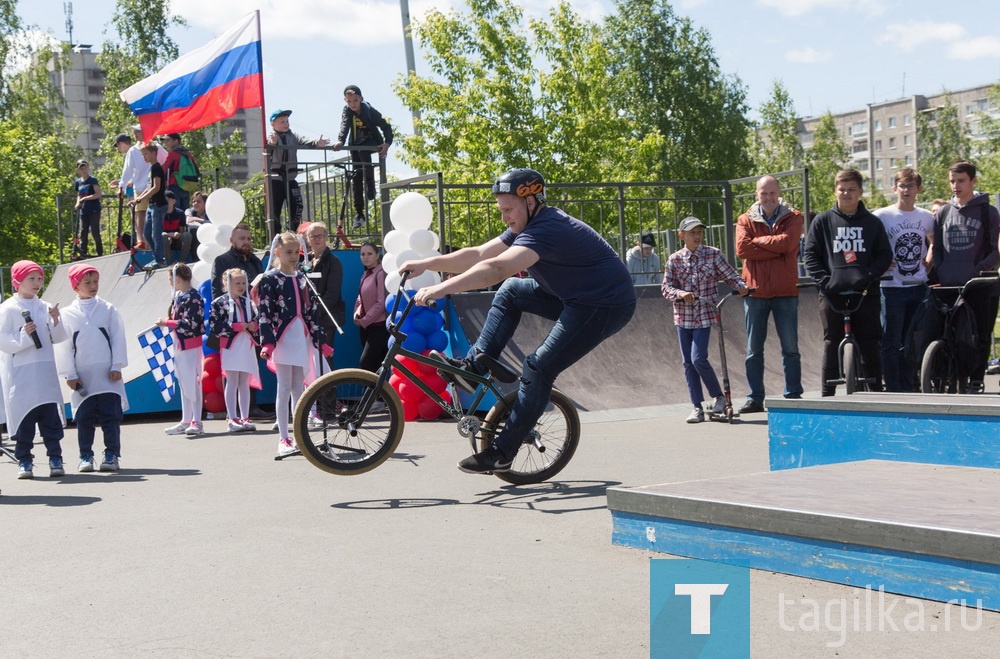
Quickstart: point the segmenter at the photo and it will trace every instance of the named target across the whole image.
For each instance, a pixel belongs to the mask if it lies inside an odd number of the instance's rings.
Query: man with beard
[[[231,249],[216,258],[212,268],[212,298],[214,299],[222,295],[222,275],[227,269],[238,268],[246,273],[248,283],[253,282],[256,277],[263,273],[263,266],[261,261],[253,252],[250,227],[243,222],[235,226],[230,237]]]

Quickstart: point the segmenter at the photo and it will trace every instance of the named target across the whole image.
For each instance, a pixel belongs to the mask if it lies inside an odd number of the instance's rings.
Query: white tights
[[[291,404],[291,410],[295,410],[299,399],[304,389],[305,368],[299,366],[276,364],[277,387],[275,407],[280,438],[289,438],[288,426],[289,422],[289,400]]]
[[[238,371],[227,371],[225,386],[225,400],[228,415],[230,419],[244,419],[249,418],[250,398],[250,373]]]
[[[203,403],[203,393],[201,381],[197,379],[185,386],[180,384],[180,380],[178,377],[178,384],[180,389],[182,408],[182,422],[186,423],[193,422],[200,422]]]

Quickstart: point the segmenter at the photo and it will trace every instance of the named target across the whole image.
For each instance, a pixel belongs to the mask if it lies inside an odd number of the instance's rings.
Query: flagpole
[[[262,148],[263,152],[263,178],[265,221],[265,230],[268,235],[268,242],[274,238],[270,234],[270,215],[269,210],[272,204],[269,177],[269,168],[267,148],[267,128],[265,110],[265,100],[263,80],[262,42],[263,44],[260,22],[260,10],[255,10],[258,34],[261,38],[260,42],[261,46],[258,52],[259,62],[259,68],[261,72],[260,81],[260,93],[261,103],[260,107],[261,121]]]

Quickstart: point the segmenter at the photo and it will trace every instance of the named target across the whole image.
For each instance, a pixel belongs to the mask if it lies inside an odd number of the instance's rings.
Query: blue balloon
[[[403,347],[414,352],[421,353],[427,348],[425,339],[423,335],[414,332],[414,333],[409,334],[403,344]]]
[[[206,280],[197,289],[204,301],[205,317],[206,322],[208,321],[210,314],[210,307],[212,300],[212,295],[211,280]]]
[[[448,336],[443,330],[439,329],[434,331],[425,337],[426,346],[428,349],[435,350],[440,352],[446,350],[448,343]]]
[[[208,336],[203,336],[203,355],[206,356],[213,354],[220,352],[213,349],[208,346]]]
[[[395,302],[396,296],[395,294],[391,294],[386,297],[385,303],[385,308],[387,313],[391,313],[393,306]]]
[[[443,320],[439,312],[429,311],[416,317],[413,322],[413,329],[426,336],[431,334],[443,326]]]

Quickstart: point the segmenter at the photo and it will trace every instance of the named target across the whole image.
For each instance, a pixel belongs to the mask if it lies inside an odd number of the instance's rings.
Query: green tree
[[[984,112],[977,112],[976,117],[978,124],[978,133],[982,138],[982,142],[977,144],[976,161],[980,186],[984,189],[993,193],[1000,192],[1000,119],[990,113]],[[989,105],[994,114],[1000,107],[1000,82],[991,86],[988,92]]]
[[[812,146],[805,155],[805,160],[809,169],[810,209],[821,211],[831,208],[835,204],[834,182],[837,172],[843,169],[849,158],[850,154],[838,130],[832,113],[828,112],[820,119],[814,132]]]
[[[690,19],[676,15],[667,0],[616,0],[616,13],[607,18],[605,43],[611,58],[611,74],[616,84],[607,91],[608,97],[635,120],[645,135],[657,130],[664,137],[652,176],[664,180],[720,180],[748,174],[752,164],[747,148],[747,139],[752,126],[747,118],[746,91],[739,79],[721,73],[709,35],[704,29],[696,29]]]
[[[9,66],[12,55],[16,52],[15,37],[21,30],[21,22],[16,12],[16,0],[0,0],[0,119],[6,118],[9,107],[7,93]]]
[[[951,192],[947,174],[948,167],[957,161],[970,159],[972,154],[971,139],[967,127],[960,122],[957,106],[953,104],[950,95],[946,95],[944,105],[929,111],[918,113],[916,117],[919,170],[923,180],[923,190],[920,200],[927,201],[936,198],[950,198]]]
[[[787,171],[801,166],[803,159],[803,151],[798,135],[799,120],[796,114],[791,96],[780,80],[774,80],[772,92],[768,99],[762,103],[759,110],[761,119],[758,128],[754,133],[756,150],[752,153],[756,160],[756,172],[774,172]]]

